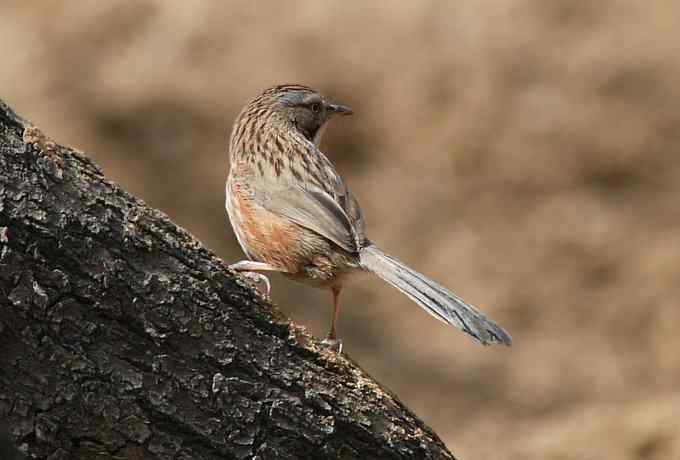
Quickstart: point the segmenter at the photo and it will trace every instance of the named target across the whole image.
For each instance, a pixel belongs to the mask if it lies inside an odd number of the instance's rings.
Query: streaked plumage
[[[366,237],[363,218],[357,201],[327,158],[319,149],[319,142],[327,122],[332,115],[352,113],[347,107],[331,104],[319,93],[303,85],[280,85],[268,89],[248,103],[236,119],[230,141],[230,171],[226,186],[226,207],[237,238],[249,260],[237,263],[233,267],[242,271],[277,271],[292,279],[331,289],[334,295],[333,317],[329,339],[336,341],[335,325],[338,308],[338,296],[349,274],[362,271],[372,272],[408,296],[436,318],[459,328],[483,344],[499,343],[510,345],[510,336],[479,312],[449,291],[378,249]]]

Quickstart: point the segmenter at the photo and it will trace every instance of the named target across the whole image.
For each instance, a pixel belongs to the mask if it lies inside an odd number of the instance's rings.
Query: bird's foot
[[[327,338],[322,341],[321,343],[326,347],[335,352],[339,354],[342,353],[343,344],[342,340],[336,337],[336,338],[327,337]]]
[[[229,265],[228,268],[235,271],[239,272],[250,281],[255,284],[259,290],[260,284],[264,284],[266,290],[265,294],[269,297],[271,290],[271,286],[267,277],[259,272],[262,271],[279,271],[269,264],[247,260],[243,260]]]
[[[261,286],[264,285],[265,290],[264,294],[269,297],[271,290],[271,285],[269,279],[264,275],[260,273],[254,272],[248,272],[246,271],[241,273],[248,281],[255,285],[258,290],[260,290]]]

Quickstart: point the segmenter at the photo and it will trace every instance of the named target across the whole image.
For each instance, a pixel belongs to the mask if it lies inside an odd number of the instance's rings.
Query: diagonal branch
[[[84,154],[52,142],[0,101],[0,420],[7,421],[11,442],[36,458],[207,459],[400,458],[453,459],[439,438],[400,402],[349,359],[321,350],[316,340],[278,314],[271,305],[226,268],[190,234],[107,179]]]

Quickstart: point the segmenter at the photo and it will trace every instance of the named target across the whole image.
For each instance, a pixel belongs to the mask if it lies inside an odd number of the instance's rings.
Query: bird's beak
[[[353,110],[350,108],[346,106],[333,104],[329,104],[331,105],[328,105],[328,111],[332,114],[349,115],[353,114]]]

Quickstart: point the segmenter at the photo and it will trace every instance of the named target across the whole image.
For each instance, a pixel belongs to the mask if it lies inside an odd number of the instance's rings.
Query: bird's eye
[[[321,109],[321,107],[320,103],[315,103],[311,105],[311,110],[315,113],[319,113]]]

